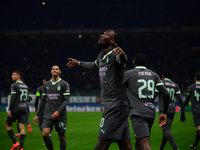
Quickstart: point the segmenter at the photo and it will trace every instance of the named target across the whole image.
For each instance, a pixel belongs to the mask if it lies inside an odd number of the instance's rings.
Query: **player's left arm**
[[[192,93],[191,86],[189,86],[187,92],[187,96],[184,102],[184,107],[187,105],[191,97],[191,91]]]
[[[116,57],[118,63],[121,64],[125,64],[128,60],[127,56],[121,47],[118,47],[116,43],[114,43],[115,48],[111,51],[113,52],[119,57]]]
[[[70,91],[69,84],[68,83],[64,83],[62,87],[63,96],[64,100],[62,104],[58,110],[54,112],[53,116],[52,114],[52,119],[57,119],[58,118],[60,114],[63,109],[66,109],[66,107],[69,102]]]
[[[160,127],[161,126],[165,124],[167,120],[167,116],[166,116],[169,104],[170,98],[170,97],[166,88],[163,83],[160,79],[158,75],[157,75],[156,79],[156,83],[154,84],[156,84],[156,88],[159,92],[160,93],[163,95],[163,112],[159,117],[158,123],[160,123]]]

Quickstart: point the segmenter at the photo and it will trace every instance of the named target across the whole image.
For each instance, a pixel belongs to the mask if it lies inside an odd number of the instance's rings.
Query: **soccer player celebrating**
[[[149,138],[151,130],[151,128],[153,124],[155,116],[155,107],[154,103],[155,97],[155,88],[164,95],[164,109],[163,114],[161,114],[159,118],[159,123],[161,119],[161,123],[160,126],[164,125],[166,122],[166,115],[169,102],[169,96],[167,90],[157,74],[150,70],[146,68],[147,62],[146,56],[143,54],[139,53],[134,57],[133,64],[134,69],[129,70],[125,72],[124,79],[124,83],[127,88],[127,95],[129,99],[131,104],[130,119],[132,123],[133,130],[136,137],[135,149],[140,150],[151,150],[150,145]]]
[[[123,50],[119,47],[121,43],[120,37],[115,31],[111,30],[107,30],[101,35],[98,41],[98,45],[103,49],[94,62],[89,62],[79,61],[73,58],[69,58],[69,62],[66,64],[70,67],[79,66],[90,69],[94,69],[99,70],[100,81],[101,87],[101,95],[104,107],[104,110],[100,125],[97,146],[93,149],[98,150],[107,150],[112,142],[112,141],[116,141],[118,145],[121,150],[123,149],[130,150],[132,149],[130,138],[129,124],[128,119],[129,113],[129,109],[127,97],[125,92],[125,88],[123,85],[123,80],[125,65],[127,61],[127,57]]]
[[[193,84],[188,87],[186,101],[185,99],[184,106],[186,106],[186,105],[189,101],[190,99],[191,101],[191,106],[193,118],[194,124],[196,128],[196,136],[195,143],[190,145],[191,148],[196,149],[197,149],[197,146],[200,139],[200,73],[196,73],[195,77],[194,81],[195,79],[195,84]]]
[[[66,141],[65,137],[66,127],[66,120],[67,116],[66,111],[66,107],[69,102],[69,98],[70,92],[69,85],[67,82],[60,78],[61,70],[61,69],[58,65],[54,65],[51,70],[52,78],[51,80],[46,82],[43,87],[42,96],[43,94],[39,107],[39,109],[36,116],[34,118],[32,123],[36,124],[38,117],[44,108],[44,104],[45,105],[45,109],[43,118],[42,127],[43,128],[42,133],[44,141],[46,146],[49,150],[53,150],[53,145],[50,137],[49,136],[50,133],[53,128],[53,125],[55,125],[55,128],[58,133],[58,134],[60,141],[60,150],[65,150],[66,148]]]
[[[175,97],[178,99],[180,104],[182,113],[181,116],[181,122],[185,121],[185,117],[183,101],[182,99],[180,90],[178,85],[171,80],[172,78],[172,74],[170,71],[166,70],[167,71],[164,71],[162,75],[163,81],[164,84],[167,89],[168,92],[170,97],[170,100],[167,113],[167,120],[166,124],[164,124],[161,128],[162,131],[163,129],[163,136],[162,141],[160,146],[160,150],[163,150],[168,140],[174,150],[178,150],[178,148],[174,140],[174,138],[171,132],[170,131],[173,119],[174,119],[175,111],[175,105],[174,103]],[[160,114],[163,113],[163,107],[162,109],[163,103],[163,96],[161,93],[159,96],[159,110]]]
[[[17,71],[13,71],[13,73],[11,77],[13,82],[16,82],[11,85],[11,96],[9,108],[8,113],[6,120],[6,124],[5,126],[8,134],[13,143],[13,147],[10,149],[13,150],[15,149],[20,145],[20,149],[21,150],[23,150],[23,146],[25,138],[25,126],[27,111],[27,107],[26,103],[28,96],[28,88],[26,84],[25,84],[21,81],[22,75],[22,74],[20,71],[16,70]],[[16,121],[17,120],[18,120],[20,132],[20,144],[18,142],[16,141],[12,127],[12,123]]]

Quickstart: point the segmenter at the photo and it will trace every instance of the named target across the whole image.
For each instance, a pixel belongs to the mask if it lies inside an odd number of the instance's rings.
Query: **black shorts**
[[[161,130],[170,130],[171,128],[172,123],[174,118],[175,113],[167,113],[167,120],[166,125],[165,123],[162,127],[161,125]]]
[[[26,119],[27,113],[26,112],[16,113],[11,111],[12,118],[8,117],[8,116],[7,114],[6,122],[10,124],[11,124],[17,120],[18,120],[18,124],[19,123],[25,124],[26,123]]]
[[[55,128],[57,132],[61,133],[65,133],[66,132],[66,128],[67,120],[65,119],[59,120],[55,120],[44,118],[42,124],[42,128],[51,128],[49,129],[53,130],[53,125],[55,125]]]
[[[196,127],[200,125],[200,114],[194,113],[193,114],[193,119],[195,128]]]
[[[154,122],[154,118],[145,118],[138,116],[134,115],[133,114],[130,118],[132,125],[133,130],[137,140],[138,140],[145,137],[149,137],[150,135],[151,129]]]
[[[118,107],[115,107],[110,109],[104,113],[101,119],[99,131],[99,133],[98,137],[111,139],[116,140],[128,139],[132,138],[130,136],[129,123],[128,119],[129,115],[129,107],[127,106],[122,106]]]

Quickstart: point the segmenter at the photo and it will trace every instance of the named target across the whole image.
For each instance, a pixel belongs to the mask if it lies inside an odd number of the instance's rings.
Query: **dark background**
[[[26,1],[7,1],[2,1],[0,5],[0,48],[1,52],[0,59],[0,90],[2,94],[9,92],[10,88],[12,71],[17,69],[22,71],[24,75],[23,81],[30,87],[30,90],[33,94],[42,83],[42,77],[46,75],[51,76],[50,72],[52,64],[58,64],[62,66],[62,78],[69,82],[71,88],[72,94],[79,94],[83,95],[98,94],[100,89],[98,71],[91,71],[81,68],[68,68],[66,65],[68,57],[75,58],[79,60],[94,61],[101,50],[96,44],[101,33],[72,33],[62,34],[57,33],[53,34],[44,34],[44,30],[58,30],[81,29],[81,31],[85,29],[103,29],[102,31],[109,29],[114,29],[120,33],[123,41],[122,46],[128,57],[127,69],[132,69],[132,60],[135,54],[140,53],[144,53],[148,59],[148,67],[154,71],[160,76],[164,70],[168,69],[172,71],[174,76],[173,80],[178,83],[183,93],[187,90],[188,85],[194,83],[194,74],[200,70],[200,0],[176,1],[154,1],[144,0],[133,1],[80,0],[51,0],[45,1],[45,5],[41,5],[43,1],[38,0]],[[22,35],[22,31],[39,31],[38,35],[33,33]],[[83,36],[78,38],[80,34]]]

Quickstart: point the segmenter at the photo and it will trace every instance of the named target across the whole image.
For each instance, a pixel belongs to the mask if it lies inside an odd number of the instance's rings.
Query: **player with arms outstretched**
[[[167,113],[167,120],[166,124],[161,127],[161,130],[163,130],[163,136],[161,144],[159,150],[163,150],[168,140],[174,150],[178,150],[177,144],[176,144],[173,136],[171,132],[170,131],[172,123],[174,118],[175,112],[175,105],[174,103],[175,97],[178,99],[180,104],[182,113],[181,116],[181,122],[183,122],[185,121],[185,117],[183,101],[181,96],[181,92],[178,85],[170,79],[172,79],[172,73],[168,70],[167,70],[163,72],[162,76],[163,80],[162,80],[164,84],[167,89],[170,96],[170,100]],[[159,111],[161,115],[163,112],[163,101],[164,99],[162,94],[159,94]]]
[[[184,105],[185,107],[188,103],[190,99],[191,101],[191,105],[192,113],[193,117],[194,125],[196,128],[196,136],[195,143],[190,145],[191,148],[196,149],[200,139],[200,73],[196,73],[195,77],[194,81],[195,79],[195,84],[190,85],[188,88],[187,92],[187,96],[185,100]]]
[[[134,69],[129,70],[125,72],[124,79],[124,83],[127,88],[127,95],[129,99],[131,104],[130,119],[132,123],[132,127],[135,135],[136,137],[136,141],[135,146],[136,150],[151,150],[149,138],[152,126],[154,122],[155,116],[155,106],[154,102],[155,98],[155,89],[156,89],[162,93],[163,93],[164,97],[164,109],[163,114],[161,114],[159,118],[159,123],[161,119],[161,123],[160,126],[161,126],[166,123],[166,114],[168,106],[169,100],[169,96],[167,90],[157,74],[152,71],[151,70],[146,68],[147,62],[146,56],[143,54],[139,53],[134,57],[133,64]]]
[[[23,150],[23,146],[25,138],[25,125],[27,113],[27,107],[26,102],[28,98],[28,86],[24,83],[21,81],[22,75],[22,74],[20,71],[16,70],[17,71],[13,71],[12,77],[12,81],[16,82],[12,84],[11,87],[11,97],[10,102],[7,119],[6,120],[6,124],[5,126],[8,134],[13,143],[13,147],[10,149],[13,150],[15,149],[20,145],[20,149],[21,150]],[[17,119],[18,121],[20,132],[20,144],[18,142],[16,141],[12,127],[12,123],[16,121]]]
[[[101,87],[101,97],[103,102],[104,108],[103,117],[102,115],[99,131],[98,140],[95,150],[107,150],[112,142],[116,141],[120,149],[121,150],[131,150],[132,148],[130,138],[129,124],[128,119],[129,113],[129,109],[127,97],[125,92],[125,88],[123,85],[124,68],[126,67],[127,57],[123,50],[119,47],[121,43],[120,37],[115,31],[111,30],[107,30],[101,35],[98,41],[98,45],[102,48],[102,51],[94,62],[89,62],[79,61],[70,57],[67,66],[71,67],[76,66],[80,66],[86,68],[95,70],[99,70],[100,81]]]
[[[42,133],[45,145],[49,150],[53,150],[53,144],[49,135],[52,129],[53,129],[53,125],[55,125],[55,128],[58,133],[59,138],[60,142],[60,150],[65,150],[67,145],[65,137],[66,128],[67,120],[66,122],[67,116],[66,111],[66,107],[69,102],[69,98],[70,92],[69,85],[67,82],[60,78],[61,70],[61,69],[58,65],[54,65],[51,70],[52,78],[51,80],[46,82],[43,87],[42,96],[43,94],[39,107],[39,109],[36,116],[34,117],[33,122],[35,124],[43,109],[45,109],[43,118],[42,127]]]

